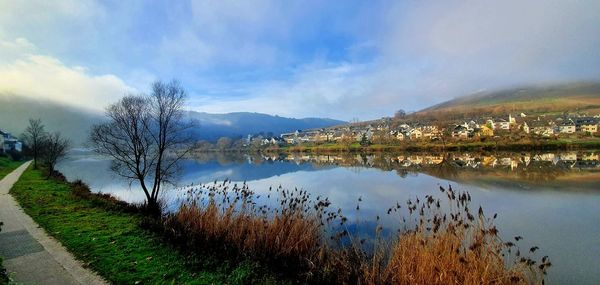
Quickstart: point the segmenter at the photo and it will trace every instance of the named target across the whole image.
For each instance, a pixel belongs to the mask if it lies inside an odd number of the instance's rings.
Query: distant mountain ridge
[[[533,86],[507,89],[487,92],[483,92],[457,98],[432,106],[411,114],[411,117],[419,118],[464,117],[479,114],[486,114],[493,115],[511,113],[530,113],[535,114],[556,113],[568,111],[572,112],[576,111],[596,113],[600,112],[600,82],[579,82],[573,83]]]
[[[298,129],[302,130],[306,129],[321,128],[344,124],[347,123],[343,121],[325,118],[304,118],[300,119],[275,116],[260,113],[238,112],[222,114],[212,114],[200,112],[189,111],[187,115],[199,123],[198,135],[209,140],[215,140],[221,137],[238,137],[245,136],[249,134],[270,133],[277,136],[286,132],[291,132]]]
[[[75,145],[80,146],[86,142],[89,130],[92,125],[105,119],[104,115],[49,101],[39,100],[14,95],[0,94],[0,129],[6,130],[17,136],[21,134],[28,124],[28,118],[41,118],[49,131],[59,131],[73,141]],[[190,111],[185,113],[189,118],[197,121],[199,125],[193,132],[195,139],[214,141],[223,136],[232,137],[244,137],[249,134],[255,134],[260,133],[278,135],[284,132],[289,132],[299,129],[307,129],[327,127],[342,124],[346,122],[332,119],[310,118],[298,119],[275,116],[265,114],[240,112],[223,114],[213,114]]]

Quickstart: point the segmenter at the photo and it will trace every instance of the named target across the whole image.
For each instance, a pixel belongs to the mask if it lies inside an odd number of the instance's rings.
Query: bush
[[[89,186],[80,180],[76,180],[76,181],[69,183],[71,187],[71,194],[77,197],[90,201],[95,206],[96,206],[111,210],[115,210],[132,213],[139,213],[141,210],[141,206],[128,203],[118,199],[113,196],[108,194],[96,193],[91,193]],[[56,180],[67,183],[66,178],[60,172],[56,172],[52,175]]]
[[[23,155],[22,153],[15,150],[10,150],[8,153],[9,157],[14,161],[21,161],[23,159]]]

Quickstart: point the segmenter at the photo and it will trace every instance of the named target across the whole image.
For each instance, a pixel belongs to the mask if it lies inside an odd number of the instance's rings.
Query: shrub
[[[89,186],[80,180],[76,180],[76,181],[69,183],[71,187],[71,194],[77,197],[90,201],[94,206],[98,206],[106,209],[122,211],[132,213],[137,213],[142,211],[142,206],[128,203],[118,199],[113,196],[108,194],[98,193],[91,193]],[[53,176],[56,180],[61,181],[67,183],[65,177],[59,172],[54,172]]]
[[[8,153],[8,154],[13,161],[21,161],[23,158],[23,156],[21,152],[14,150],[10,150]]]

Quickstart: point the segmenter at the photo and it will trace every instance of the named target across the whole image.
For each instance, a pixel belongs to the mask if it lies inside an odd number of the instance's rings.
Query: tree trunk
[[[145,209],[147,215],[156,218],[160,218],[162,215],[162,210],[160,204],[156,198],[151,198],[147,200],[147,203]]]

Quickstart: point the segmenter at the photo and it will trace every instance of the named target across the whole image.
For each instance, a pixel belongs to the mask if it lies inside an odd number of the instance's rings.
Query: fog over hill
[[[28,124],[28,118],[41,119],[45,125],[47,131],[57,131],[71,139],[75,145],[81,145],[86,141],[90,127],[96,122],[99,122],[103,118],[102,114],[89,111],[45,100],[38,100],[17,96],[4,94],[0,94],[0,129],[6,130],[12,133],[16,136],[20,136]]]
[[[21,134],[28,124],[28,118],[41,118],[48,131],[58,131],[71,139],[76,146],[82,146],[86,141],[90,127],[95,123],[101,122],[104,118],[103,114],[44,100],[40,100],[5,94],[0,94],[0,129],[8,131],[17,136]],[[243,112],[223,114],[214,114],[186,111],[188,117],[198,122],[198,128],[193,130],[194,137],[199,140],[203,139],[213,141],[223,136],[234,137],[241,137],[262,132],[276,135],[298,129],[305,129],[326,127],[346,123],[338,120],[317,118],[294,119],[258,113]]]

